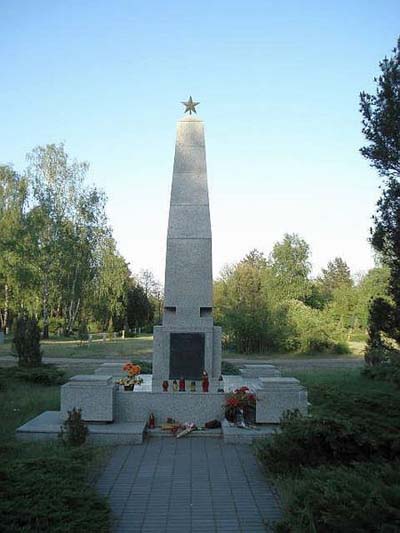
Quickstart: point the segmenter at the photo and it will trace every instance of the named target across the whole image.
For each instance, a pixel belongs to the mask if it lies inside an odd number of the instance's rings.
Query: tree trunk
[[[48,339],[49,337],[49,322],[48,301],[48,296],[49,292],[48,283],[48,278],[45,274],[45,278],[43,290],[43,330],[42,335],[43,339]]]
[[[67,315],[67,324],[66,331],[67,335],[71,334],[73,330],[73,326],[75,322],[78,312],[80,305],[80,297],[75,304],[75,295],[76,283],[78,275],[78,265],[76,265],[74,278],[72,284],[71,295],[71,299]]]

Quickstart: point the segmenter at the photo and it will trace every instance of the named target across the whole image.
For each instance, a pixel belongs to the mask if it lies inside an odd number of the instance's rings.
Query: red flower
[[[233,397],[232,397],[227,400],[227,404],[231,407],[238,407],[240,402],[239,401],[237,398]]]

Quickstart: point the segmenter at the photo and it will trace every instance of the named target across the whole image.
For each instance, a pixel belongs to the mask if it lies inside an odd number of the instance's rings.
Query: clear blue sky
[[[0,163],[12,163],[18,171],[25,167],[25,154],[38,144],[65,141],[68,152],[77,159],[91,162],[90,180],[107,192],[109,216],[120,250],[136,271],[148,267],[163,279],[166,229],[175,137],[175,124],[184,111],[179,102],[190,95],[201,102],[198,111],[205,124],[214,242],[214,275],[226,263],[238,260],[254,246],[269,254],[273,243],[282,238],[284,232],[298,232],[311,246],[315,274],[331,258],[341,255],[355,271],[368,269],[373,263],[367,239],[370,220],[378,194],[379,178],[357,152],[363,142],[358,105],[359,90],[372,90],[379,60],[391,52],[400,31],[400,4],[399,0],[350,1],[220,1],[216,2],[68,0],[0,0]]]

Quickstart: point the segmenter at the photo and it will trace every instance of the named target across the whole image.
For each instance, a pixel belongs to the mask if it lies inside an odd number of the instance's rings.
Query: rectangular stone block
[[[263,365],[255,365],[245,364],[240,370],[242,377],[280,377],[281,373],[275,366],[267,364]]]
[[[168,232],[168,239],[211,239],[211,235],[210,214],[208,205],[188,205],[171,205],[170,208]]]
[[[204,134],[204,125],[202,121],[195,117],[186,115],[179,122],[177,128],[176,142],[178,145],[195,146],[199,146],[204,147],[205,143]]]
[[[301,386],[300,382],[294,378],[259,378],[263,385],[262,389],[257,390],[256,397],[256,423],[278,423],[286,410],[292,410],[297,409],[305,416],[308,411],[308,403],[307,392],[305,388]]]
[[[206,166],[205,147],[200,145],[187,145],[179,143],[176,143],[175,149],[174,168],[173,170],[174,174],[187,172],[202,173],[206,173]]]
[[[173,199],[174,205],[207,205],[209,200],[208,199],[207,174],[203,173],[184,172],[186,173],[175,173],[171,194],[171,199]]]
[[[115,387],[112,376],[94,375],[80,375],[72,377],[70,381],[61,387],[61,415],[64,420],[68,417],[68,412],[74,408],[82,410],[82,417],[84,421],[99,422],[111,422],[114,418],[114,397]]]

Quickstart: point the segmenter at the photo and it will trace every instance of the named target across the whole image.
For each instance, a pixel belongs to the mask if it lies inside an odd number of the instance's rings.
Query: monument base
[[[153,376],[154,390],[159,390],[159,384],[166,380],[178,379],[182,377],[188,381],[195,380],[200,380],[202,371],[206,370],[210,380],[217,380],[221,374],[221,339],[222,331],[220,327],[212,326],[177,328],[173,326],[155,326],[154,330],[153,353]],[[202,362],[199,364],[199,355],[194,352],[186,354],[183,347],[182,356],[182,371],[179,370],[179,360],[176,356],[178,342],[175,336],[180,334],[186,337],[202,335],[204,340],[203,345],[204,349]],[[191,366],[193,367],[192,374],[186,373]],[[190,360],[191,356],[193,359],[193,366]]]
[[[115,383],[116,377],[102,375],[95,376],[78,376],[62,387],[61,402],[61,410],[56,412],[45,412],[17,429],[17,438],[29,440],[56,438],[61,426],[67,416],[67,411],[73,407],[82,409],[87,420],[107,420],[113,412],[113,422],[106,423],[89,421],[89,440],[95,444],[138,444],[142,442],[144,429],[151,413],[155,416],[156,426],[160,427],[169,417],[182,424],[193,423],[202,428],[206,422],[216,419],[222,422],[222,431],[212,433],[212,437],[221,436],[227,443],[246,442],[273,434],[279,427],[280,419],[286,410],[298,409],[305,416],[308,411],[307,392],[297,379],[284,377],[249,377],[224,375],[222,383],[211,378],[209,392],[202,392],[201,385],[194,393],[189,390],[182,392],[160,392],[160,380],[153,381],[153,375],[143,375],[143,384],[135,386],[134,391],[125,391]],[[225,421],[225,403],[229,393],[245,385],[256,394],[256,424],[251,429],[234,426]],[[94,409],[93,401],[101,397],[102,401]],[[224,387],[224,392],[216,392],[216,385]],[[158,437],[164,433],[157,432]],[[200,433],[209,436],[208,432]]]

